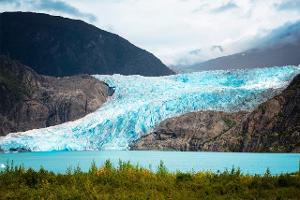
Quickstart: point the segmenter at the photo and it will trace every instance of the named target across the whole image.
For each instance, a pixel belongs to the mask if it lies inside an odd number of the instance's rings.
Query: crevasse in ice
[[[94,112],[78,120],[51,127],[10,134],[0,138],[0,148],[5,151],[21,148],[33,151],[74,150],[97,150],[116,149],[118,150],[127,149],[130,143],[150,131],[163,120],[188,112],[200,110],[214,110],[231,111],[248,110],[253,108],[267,99],[273,96],[287,85],[296,74],[300,73],[300,66],[286,66],[284,67],[260,68],[248,70],[218,71],[210,71],[159,77],[146,77],[135,75],[130,76],[114,75],[94,75],[96,78],[105,82],[116,89],[113,96],[100,108]]]

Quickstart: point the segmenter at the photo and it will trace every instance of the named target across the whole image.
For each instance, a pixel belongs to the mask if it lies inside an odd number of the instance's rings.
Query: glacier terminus
[[[295,75],[300,74],[300,66],[281,66],[283,67],[260,68],[244,70],[227,70],[207,71],[158,77],[145,77],[137,75],[125,76],[116,74],[114,75],[92,75],[96,78],[107,83],[111,87],[115,89],[114,93],[103,106],[94,112],[78,120],[73,121],[50,127],[31,130],[25,132],[11,133],[6,136],[0,138],[0,148],[4,151],[10,151],[13,149],[24,149],[30,151],[99,150],[126,150],[132,142],[146,134],[162,121],[168,118],[189,112],[203,110],[214,110],[230,112],[253,109],[261,103],[272,97],[285,88]]]

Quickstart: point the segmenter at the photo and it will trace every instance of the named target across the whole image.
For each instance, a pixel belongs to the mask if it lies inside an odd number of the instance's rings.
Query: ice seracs
[[[159,77],[128,76],[116,75],[94,75],[96,78],[105,82],[110,86],[116,88],[113,96],[100,108],[96,111],[78,120],[51,127],[32,130],[20,133],[12,133],[4,137],[0,137],[0,148],[5,151],[9,151],[13,149],[26,149],[30,151],[77,150],[127,149],[129,144],[134,140],[147,133],[162,121],[167,118],[172,117],[188,112],[199,110],[215,110],[230,111],[247,110],[252,109],[267,99],[272,97],[287,85],[292,78],[300,72],[300,66],[286,66],[284,67],[260,68],[248,70],[218,71],[210,71]]]

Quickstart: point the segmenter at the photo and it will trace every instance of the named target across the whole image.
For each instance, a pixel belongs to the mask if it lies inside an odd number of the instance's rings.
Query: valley
[[[54,126],[22,132],[11,133],[4,137],[0,137],[0,146],[3,151],[9,151],[17,149],[22,149],[22,151],[62,151],[66,150],[70,151],[75,150],[124,150],[129,149],[130,144],[151,131],[161,122],[169,118],[178,116],[185,113],[202,110],[221,111],[228,112],[249,111],[254,109],[261,104],[281,92],[300,71],[299,66],[286,66],[284,67],[262,68],[246,70],[220,71],[210,71],[159,77],[146,77],[135,75],[131,76],[115,75],[94,75],[95,78],[104,82],[114,89],[114,94],[100,108],[80,119]],[[227,151],[231,149],[235,149],[235,146],[229,146]],[[233,138],[239,138],[239,135],[235,136],[233,131]],[[212,150],[223,150],[221,149],[210,149]],[[239,151],[238,147],[235,151]]]

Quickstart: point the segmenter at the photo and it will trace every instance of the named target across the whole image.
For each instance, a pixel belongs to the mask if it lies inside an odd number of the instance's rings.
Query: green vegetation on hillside
[[[232,127],[236,125],[236,122],[235,121],[228,118],[224,118],[223,120],[228,127]]]
[[[100,169],[93,162],[88,172],[82,172],[80,168],[69,169],[63,174],[57,174],[48,171],[42,168],[38,171],[31,169],[26,169],[22,166],[16,167],[12,165],[7,166],[0,174],[0,199],[298,199],[300,196],[300,174],[284,174],[277,176],[272,176],[268,169],[264,176],[253,176],[242,174],[239,169],[234,169],[227,171],[217,173],[207,172],[193,172],[187,173],[179,172],[173,173],[169,172],[162,162],[159,166],[156,172],[138,166],[134,166],[128,162],[120,162],[118,167],[114,167],[110,161],[106,161],[104,165]]]
[[[7,87],[7,89],[11,91],[12,95],[13,94],[17,101],[21,100],[21,99],[25,97],[23,96],[30,95],[30,89],[25,86],[15,75],[7,73],[8,72],[3,71],[2,72],[0,68],[0,86],[2,85],[6,87]]]

